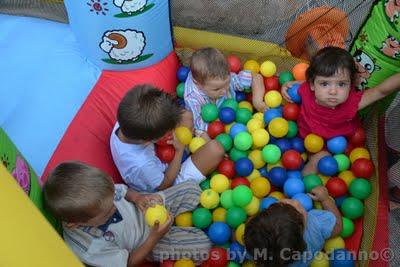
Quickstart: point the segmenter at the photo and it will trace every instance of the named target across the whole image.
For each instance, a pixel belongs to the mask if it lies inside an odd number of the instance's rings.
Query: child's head
[[[346,101],[350,92],[351,86],[356,78],[357,71],[354,60],[350,53],[344,49],[336,47],[327,47],[320,50],[311,60],[310,66],[307,70],[306,75],[307,79],[311,86],[311,90],[315,91],[315,96],[318,104],[332,108]]]
[[[44,204],[47,210],[51,212],[56,218],[71,225],[96,226],[104,224],[107,220],[115,211],[115,207],[113,202],[114,194],[114,185],[110,177],[100,170],[82,163],[72,161],[59,164],[49,175],[43,187]]]
[[[246,249],[253,257],[258,266],[284,266],[292,261],[296,254],[303,252],[306,248],[306,244],[303,238],[303,234],[305,226],[306,212],[298,201],[288,199],[281,202],[275,203],[251,219],[246,225],[244,238]]]
[[[193,53],[191,60],[190,65],[191,72],[195,83],[199,89],[203,90],[211,99],[216,99],[222,96],[226,93],[229,88],[230,81],[230,77],[229,66],[225,56],[217,49],[208,47],[200,49]]]
[[[164,92],[150,85],[138,85],[126,93],[119,105],[117,113],[117,119],[119,123],[122,134],[128,139],[134,141],[140,140],[143,141],[153,141],[158,139],[165,135],[169,131],[175,128],[180,121],[183,110],[174,99],[171,95]]]

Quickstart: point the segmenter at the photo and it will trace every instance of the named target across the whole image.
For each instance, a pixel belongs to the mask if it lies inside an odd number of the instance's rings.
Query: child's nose
[[[335,86],[331,86],[333,87],[330,87],[329,91],[330,92],[328,93],[333,95],[337,93],[337,90]]]

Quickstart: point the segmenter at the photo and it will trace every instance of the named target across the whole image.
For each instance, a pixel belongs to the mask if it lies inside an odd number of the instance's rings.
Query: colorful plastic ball
[[[244,223],[247,217],[246,213],[242,207],[237,207],[236,206],[229,208],[227,211],[226,218],[226,222],[229,226],[233,228],[237,228],[240,224]]]
[[[157,222],[160,224],[158,225],[162,225],[167,221],[168,217],[168,212],[166,208],[162,205],[157,204],[153,206],[148,208],[147,209],[145,213],[145,220],[147,224],[151,227]]]
[[[338,171],[341,172],[345,171],[346,170],[350,167],[350,161],[348,157],[344,154],[336,154],[335,156],[334,154],[334,159],[335,159],[338,165]]]
[[[305,81],[306,79],[306,70],[308,69],[309,65],[306,63],[298,63],[292,68],[292,72],[295,80],[300,81]]]
[[[234,139],[234,145],[236,149],[243,151],[245,151],[251,148],[253,144],[252,136],[247,132],[241,132],[237,134]]]
[[[288,121],[288,131],[286,135],[287,138],[291,138],[296,136],[298,132],[298,130],[297,123],[293,121]]]
[[[300,108],[297,104],[293,103],[286,103],[283,107],[283,117],[288,120],[296,121],[298,117],[300,112]]]
[[[286,196],[287,196],[290,198],[299,193],[303,193],[305,189],[305,187],[303,181],[299,179],[293,178],[289,179],[288,178],[284,184],[283,189],[283,190]]]
[[[271,77],[264,77],[264,83],[265,89],[266,91],[275,90],[279,90],[280,86],[279,84],[279,80],[277,76],[273,76]]]
[[[164,260],[160,263],[159,267],[173,267],[175,262],[172,260]],[[140,267],[144,267],[146,266],[140,265]]]
[[[336,236],[336,237],[331,238],[325,241],[324,248],[325,251],[328,255],[336,249],[340,249],[345,248],[345,244],[344,240],[340,236]]]
[[[244,185],[250,187],[250,183],[247,178],[241,177],[237,177],[233,179],[232,180],[231,185],[231,189],[233,189],[238,186],[240,185]]]
[[[271,108],[275,108],[281,105],[282,101],[282,96],[279,91],[274,90],[270,90],[272,91],[268,91],[265,95],[264,98],[265,104],[266,102],[267,107]]]
[[[236,135],[242,132],[247,132],[247,128],[246,125],[245,125],[241,123],[234,123],[230,129],[230,130],[229,134],[232,139],[235,138]]]
[[[315,153],[320,152],[324,145],[324,141],[323,138],[315,134],[309,134],[305,137],[304,141],[304,145],[307,151],[312,152],[310,153]]]
[[[261,200],[260,206],[260,210],[264,210],[268,208],[271,205],[279,201],[276,198],[272,197],[268,196],[270,197],[266,197]]]
[[[218,164],[217,169],[217,171],[221,174],[225,175],[227,178],[231,179],[234,177],[235,173],[235,164],[232,160],[228,159],[224,159]]]
[[[334,249],[330,256],[330,267],[354,267],[356,266],[355,262],[355,258],[353,254],[351,252],[344,248],[340,248],[340,249]]]
[[[257,197],[253,196],[251,202],[243,208],[248,216],[252,216],[258,213],[259,212],[260,202],[260,201]]]
[[[304,141],[302,138],[298,137],[294,137],[289,139],[291,144],[291,146],[292,148],[300,153],[304,153],[305,152]]]
[[[302,175],[301,171],[297,170],[290,170],[288,171],[287,172],[287,178],[289,179],[293,178],[297,179],[301,179],[301,180],[303,179],[303,175]]]
[[[320,251],[318,251],[310,265],[310,267],[329,267],[329,257],[324,253]]]
[[[205,138],[204,140],[202,137],[193,137],[189,145],[189,149],[191,153],[195,153],[199,148],[206,144]]]
[[[262,156],[265,162],[270,163],[268,164],[273,164],[277,162],[278,162],[281,157],[281,151],[278,146],[277,146],[273,144],[267,144],[262,150]]]
[[[235,262],[231,261],[228,263],[229,264],[225,266],[227,267],[241,267],[241,265]]]
[[[185,66],[180,66],[178,69],[177,73],[177,77],[178,79],[181,83],[185,82],[190,71],[190,68]]]
[[[310,196],[304,193],[298,193],[291,198],[300,202],[300,203],[307,212],[313,208],[313,202]]]
[[[272,120],[272,119],[282,117],[282,110],[278,108],[272,108],[274,109],[269,109],[264,112],[264,122],[267,126]]]
[[[239,105],[238,101],[236,101],[236,100],[232,98],[227,98],[229,99],[225,99],[221,105],[221,107],[219,108],[229,107],[233,109],[235,112],[238,109]]]
[[[362,147],[359,147],[355,148],[351,151],[349,156],[350,160],[352,163],[356,160],[362,158],[364,158],[370,160],[370,154],[368,150],[366,148]]]
[[[260,69],[260,66],[257,61],[253,60],[248,60],[244,63],[243,68],[243,70],[248,70],[252,72],[254,74],[258,73]]]
[[[358,127],[355,132],[349,138],[349,142],[355,147],[361,147],[365,145],[366,137],[365,131],[362,127]]]
[[[333,154],[339,154],[344,153],[345,150],[347,146],[347,141],[345,137],[341,136],[337,136],[332,138],[327,141],[327,150]]]
[[[360,217],[364,214],[364,206],[362,202],[358,199],[353,197],[347,197],[343,202],[340,208],[344,216],[350,219],[356,219]]]
[[[271,61],[267,60],[262,63],[260,67],[260,73],[265,77],[271,77],[276,73],[276,69],[277,69],[275,64]]]
[[[354,161],[351,166],[351,170],[355,176],[360,178],[364,178],[368,179],[369,178],[373,175],[374,171],[374,167],[371,161],[367,159],[361,158]]]
[[[189,259],[181,259],[179,260],[178,260],[174,263],[174,267],[195,267],[195,265],[193,261]]]
[[[212,215],[213,222],[218,222],[216,221],[225,222],[226,220],[226,214],[227,210],[226,209],[222,207],[219,207],[213,210]]]
[[[210,226],[208,230],[208,235],[211,241],[216,244],[223,244],[227,242],[230,238],[231,236],[231,232],[230,228],[226,223],[220,222],[213,222]]]
[[[268,172],[267,168],[264,167],[257,170],[259,171],[261,177],[267,177],[268,176]]]
[[[176,88],[176,94],[179,98],[183,98],[184,96],[184,82],[183,84],[182,82],[178,84]]]
[[[340,197],[338,197],[334,199],[335,201],[336,206],[337,206],[339,209],[344,201],[348,196],[346,193],[345,195],[344,195]]]
[[[256,267],[256,265],[253,261],[249,260],[245,261],[242,265],[242,267]]]
[[[219,202],[219,196],[217,192],[211,189],[206,189],[208,190],[203,191],[200,196],[200,204],[205,208],[209,209],[213,209],[218,206]],[[210,184],[211,186],[211,181]]]
[[[288,122],[288,121],[282,118],[273,118],[268,125],[268,130],[271,135],[277,138],[280,138],[285,136],[288,132],[288,127],[289,129]]]
[[[338,177],[344,180],[348,188],[349,188],[351,183],[355,178],[354,174],[350,170],[346,170],[344,171],[340,173],[339,173]]]
[[[204,208],[198,208],[194,210],[192,214],[192,221],[194,226],[201,229],[207,228],[211,223],[212,221],[212,215],[210,211],[208,209]]]
[[[315,187],[324,185],[321,179],[318,175],[312,174],[304,176],[303,180],[305,187],[306,192],[311,192],[311,190]]]
[[[260,150],[253,150],[249,153],[248,157],[251,161],[253,164],[254,168],[253,172],[258,172],[258,170],[255,170],[261,168],[266,164],[262,157],[262,154]]]
[[[365,179],[359,178],[355,178],[351,183],[349,189],[350,194],[354,197],[359,199],[363,200],[369,197],[372,191],[372,187],[369,181]]]
[[[179,96],[176,100],[179,106],[185,108],[186,106],[185,107],[185,102],[183,98],[179,98]]]
[[[182,126],[181,127],[177,127],[175,130],[175,132],[177,139],[184,145],[189,145],[193,137],[191,130],[189,128]]]
[[[238,110],[236,112],[236,122],[241,123],[245,125],[246,125],[248,121],[252,118],[252,112],[245,108],[238,108]]]
[[[225,107],[221,108],[218,114],[218,118],[221,119],[219,120],[225,124],[228,124],[234,121],[235,121],[236,115],[236,114],[235,110],[229,107]]]
[[[192,213],[190,212],[185,212],[180,214],[175,217],[175,224],[180,227],[191,227],[192,225]]]
[[[283,193],[278,191],[273,191],[275,192],[271,192],[269,195],[269,197],[272,197],[280,201],[281,200],[285,198],[284,194]]]
[[[248,187],[243,185],[239,185],[233,189],[232,198],[233,202],[236,206],[243,207],[244,207],[250,203],[252,199],[253,195],[251,189]]]
[[[225,175],[221,174],[217,174],[211,177],[210,184],[211,189],[218,193],[221,193],[229,188],[230,188],[230,182],[228,178]]]
[[[240,108],[246,109],[252,113],[253,111],[253,107],[251,103],[252,103],[251,100],[246,100],[248,101],[241,101],[238,106]],[[252,95],[250,94],[249,94],[247,95]]]
[[[240,225],[236,228],[235,233],[235,235],[236,241],[240,243],[242,245],[244,245],[244,235],[245,229],[245,225],[244,223]]]
[[[283,153],[293,148],[292,147],[290,140],[286,138],[277,138],[279,139],[271,140],[271,143],[279,147],[279,148],[282,154]]]
[[[253,118],[248,121],[246,125],[247,129],[250,133],[252,133],[256,130],[264,128],[264,125],[263,120],[261,120],[254,118],[254,115]],[[261,112],[260,114],[262,114]]]
[[[250,187],[252,191],[254,196],[258,198],[262,198],[268,195],[271,189],[271,185],[268,179],[267,179],[263,177],[260,177],[253,179],[250,184]]]
[[[254,168],[253,163],[247,158],[239,158],[235,163],[235,167],[236,173],[240,176],[247,176],[251,174]]]
[[[238,242],[234,241],[235,242],[232,242],[229,248],[230,259],[235,262],[240,264],[241,263],[242,263],[244,259],[243,255],[245,254],[245,250],[244,246],[240,245]]]
[[[279,76],[279,81],[280,85],[282,85],[289,81],[293,81],[294,79],[293,74],[289,71],[284,71],[286,72],[281,72]]]
[[[167,145],[163,146],[156,146],[156,147],[155,151],[157,156],[162,162],[167,163],[171,162],[174,158],[175,154],[175,148],[171,145]]]
[[[238,73],[240,71],[241,67],[241,62],[239,57],[235,55],[228,55],[226,59],[228,63],[230,71],[231,72]]]
[[[220,198],[220,202],[223,208],[228,209],[234,206],[233,200],[232,197],[233,191],[229,189],[222,193]]]
[[[207,190],[205,189],[210,189],[210,179],[206,179],[204,180],[200,183],[200,187],[202,191]]]
[[[326,187],[330,195],[335,198],[338,197],[344,196],[347,192],[347,186],[345,182],[341,179],[337,177],[333,177],[329,179],[326,184]]]
[[[288,150],[283,153],[282,158],[281,160],[284,167],[289,170],[295,170],[300,168],[303,161],[301,157],[301,154],[295,150]]]
[[[261,176],[258,170],[257,169],[253,169],[252,173],[246,177],[249,182],[251,182],[256,178],[261,177]]]
[[[343,224],[342,230],[340,234],[341,237],[344,238],[350,237],[354,232],[355,227],[353,221],[347,218],[342,216],[342,226]]]
[[[203,105],[201,108],[201,115],[202,119],[206,122],[211,122],[217,119],[218,117],[218,109],[216,105],[212,103],[210,103]]]
[[[318,162],[317,166],[320,173],[327,176],[331,176],[335,175],[338,171],[338,164],[336,160],[331,156],[323,156]]]
[[[208,124],[207,132],[210,138],[213,139],[217,136],[222,133],[224,133],[224,124],[220,121],[214,121]]]
[[[241,91],[237,91],[236,93],[236,97],[235,98],[237,102],[240,102],[246,100],[246,93]]]
[[[301,97],[298,93],[298,89],[300,88],[300,84],[293,84],[287,91],[287,93],[292,101],[297,104],[300,104],[301,102]]]
[[[260,148],[263,147],[268,144],[270,138],[269,134],[265,129],[261,128],[252,132],[251,135],[252,136],[253,144],[256,148]]]
[[[272,185],[278,187],[282,187],[286,181],[287,179],[287,174],[285,169],[281,167],[274,167],[270,169],[268,176],[270,181]]]
[[[210,255],[207,261],[202,263],[201,267],[225,267],[228,265],[229,257],[228,250],[222,247],[214,247],[209,251],[209,255]]]
[[[229,155],[230,159],[236,162],[238,160],[242,158],[246,158],[248,155],[248,151],[241,151],[233,147],[229,152]]]

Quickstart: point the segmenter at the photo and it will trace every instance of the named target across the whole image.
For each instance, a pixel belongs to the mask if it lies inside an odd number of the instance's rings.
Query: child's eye
[[[344,82],[339,82],[339,86],[342,87],[346,86],[346,83]]]
[[[325,87],[329,84],[327,82],[321,82],[320,85]]]

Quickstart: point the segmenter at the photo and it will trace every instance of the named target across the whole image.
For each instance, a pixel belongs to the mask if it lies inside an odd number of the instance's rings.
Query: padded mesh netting
[[[386,143],[390,149],[395,151],[400,152],[400,119],[399,121],[400,115],[400,94],[397,94],[396,98],[393,101],[387,110],[385,115],[385,135]],[[391,186],[396,186],[400,187],[400,161],[391,166],[388,172],[388,176],[389,180]]]

